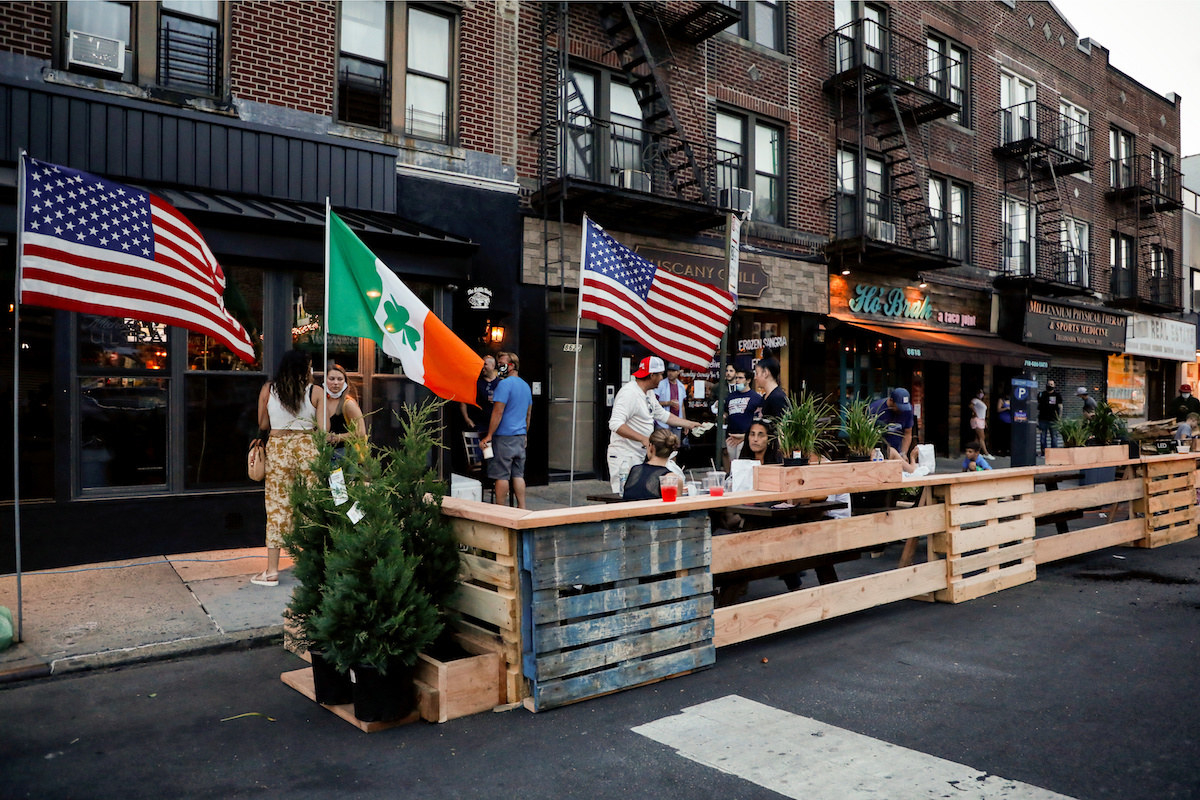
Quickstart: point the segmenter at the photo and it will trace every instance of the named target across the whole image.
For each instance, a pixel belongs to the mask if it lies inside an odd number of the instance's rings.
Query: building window
[[[1200,312],[1200,270],[1194,270],[1191,270],[1191,312]]]
[[[1151,154],[1150,163],[1151,173],[1150,177],[1151,183],[1149,188],[1154,192],[1161,195],[1173,196],[1178,194],[1173,175],[1173,158],[1171,154],[1157,147],[1151,147]]]
[[[777,125],[769,124],[753,115],[741,115],[719,111],[716,116],[716,146],[718,150],[718,188],[723,190],[737,188],[750,189],[753,193],[752,220],[784,225],[783,200],[783,129]]]
[[[1133,135],[1119,128],[1111,127],[1109,141],[1110,165],[1110,181],[1112,189],[1123,189],[1132,187],[1134,183],[1133,168],[1134,152],[1134,139]]]
[[[929,36],[927,40],[927,52],[930,81],[929,90],[959,106],[960,110],[948,118],[957,124],[967,126],[970,118],[968,106],[970,69],[968,50],[958,43],[939,36]]]
[[[405,94],[405,133],[412,136],[446,142],[449,136],[452,92],[451,93],[452,23],[451,18],[418,8],[408,8],[407,68]]]
[[[1034,274],[1034,263],[1032,246],[1034,221],[1034,210],[1027,204],[1014,198],[1004,198],[1002,202],[1003,258],[1003,269],[1006,274],[1030,276]]]
[[[220,8],[217,0],[162,0],[160,7],[157,53],[158,84],[163,87],[217,97],[221,88],[221,51]]]
[[[133,4],[126,2],[72,0],[66,3],[64,26],[64,67],[70,70],[133,82],[137,73],[135,59],[136,49]]]
[[[388,56],[388,24],[387,3],[383,0],[360,0],[360,2],[338,4],[340,16],[337,120],[344,122],[384,129],[390,128],[390,82]]]
[[[1037,134],[1036,95],[1036,86],[1033,82],[1010,73],[1001,72],[1001,145],[1009,144],[1035,138]]]
[[[1159,245],[1151,245],[1149,271],[1151,300],[1156,303],[1174,305],[1173,252]]]
[[[571,70],[568,80],[569,87],[566,152],[568,174],[588,180],[650,192],[649,175],[644,171],[643,156],[645,139],[640,108],[632,88],[615,80],[609,72],[595,73]]]
[[[1060,101],[1060,128],[1058,145],[1059,149],[1080,160],[1088,160],[1090,156],[1090,140],[1089,111],[1066,101]]]
[[[853,150],[839,149],[837,167],[837,238],[845,238],[864,234],[876,238],[888,238],[881,235],[880,224],[891,222],[889,197],[885,194],[885,165],[883,160],[869,155],[865,159],[865,185],[863,193],[864,219],[860,222],[858,215],[858,202],[857,155]]]
[[[887,45],[890,35],[886,8],[847,0],[834,0],[834,21],[837,37],[836,72],[841,72],[859,66],[865,66],[878,71],[887,71]],[[861,52],[859,46],[861,38]]]
[[[1110,289],[1115,298],[1130,298],[1135,296],[1136,289],[1135,274],[1134,237],[1116,232],[1112,232],[1110,239],[1110,266],[1111,282]]]
[[[784,29],[783,12],[783,3],[763,0],[751,1],[738,0],[725,3],[738,8],[742,14],[741,20],[728,28],[728,32],[768,48],[782,52],[784,48],[782,34]]]
[[[969,258],[968,246],[969,240],[969,187],[938,175],[929,179],[929,192],[930,210],[936,229],[939,252],[948,257],[965,261]]]
[[[1056,278],[1061,282],[1085,288],[1089,287],[1090,257],[1090,236],[1088,223],[1067,216],[1063,221],[1060,240],[1060,261]]]

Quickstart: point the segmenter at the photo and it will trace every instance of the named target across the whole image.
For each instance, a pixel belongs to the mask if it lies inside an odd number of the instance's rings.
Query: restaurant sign
[[[907,297],[903,289],[896,287],[890,288],[876,285],[858,284],[854,287],[854,295],[848,302],[849,309],[856,314],[877,314],[887,317],[929,321],[933,316],[933,309],[927,296],[922,295],[912,298]]]
[[[1029,300],[1025,315],[1023,337],[1025,342],[1110,352],[1124,352],[1126,336],[1126,316],[1101,309],[1064,304],[1036,298]]]
[[[690,278],[704,284],[726,289],[728,284],[727,264],[724,258],[652,248],[639,245],[635,248],[636,253],[654,264],[658,268],[680,276]],[[740,257],[738,267],[738,297],[760,298],[770,284],[769,279],[760,263]]]
[[[1175,361],[1194,362],[1196,352],[1196,326],[1192,323],[1135,313],[1129,321],[1125,352],[1132,355],[1161,358]]]

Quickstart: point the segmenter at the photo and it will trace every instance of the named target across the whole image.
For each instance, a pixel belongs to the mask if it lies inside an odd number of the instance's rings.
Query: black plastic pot
[[[807,457],[784,457],[782,460],[782,464],[789,467],[800,466],[806,466],[809,462]]]
[[[388,721],[407,716],[416,708],[416,698],[413,667],[390,667],[385,675],[377,668],[365,665],[359,665],[352,668],[354,714],[357,719],[364,722]]]
[[[871,455],[863,455],[849,454],[847,458],[847,462],[854,463],[867,462],[871,460]]]
[[[315,698],[316,702],[326,705],[340,705],[352,702],[353,698],[353,687],[349,674],[338,671],[331,662],[326,661],[322,652],[310,649],[309,653],[311,660]]]

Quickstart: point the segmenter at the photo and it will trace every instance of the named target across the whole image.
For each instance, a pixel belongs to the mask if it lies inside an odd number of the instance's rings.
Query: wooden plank
[[[714,600],[711,593],[652,607],[629,609],[621,612],[562,625],[539,625],[535,627],[532,649],[538,655],[570,647],[588,644],[604,639],[630,635],[658,628],[662,628],[709,616],[712,612]]]
[[[498,626],[503,629],[519,630],[519,614],[515,594],[506,590],[494,590],[469,584],[462,584],[450,604],[453,609],[466,615]]]
[[[715,661],[715,650],[711,645],[626,663],[609,670],[552,682],[547,685],[535,684],[533,700],[535,710],[539,711],[607,693],[637,686],[712,665]]]
[[[959,555],[1002,544],[1034,538],[1035,530],[1034,517],[1028,516],[1020,519],[963,530],[949,532],[947,552],[952,555]]]
[[[948,584],[944,562],[935,561],[764,598],[718,609],[714,613],[714,643],[719,647],[753,639],[884,604],[914,597],[945,588]]]
[[[1060,489],[1046,492],[1038,492],[1032,495],[1035,516],[1041,517],[1073,510],[1093,508],[1118,502],[1140,499],[1144,493],[1144,487],[1141,480],[1119,480],[1114,482],[1077,488]]]
[[[629,608],[649,605],[711,592],[713,584],[712,574],[709,570],[697,569],[686,575],[635,585],[563,597],[558,597],[556,591],[545,591],[549,598],[543,601],[535,598],[532,604],[532,619],[535,624],[595,615],[613,613]]]
[[[434,691],[433,702],[427,704],[422,717],[428,721],[439,723],[492,709],[503,702],[501,695],[501,661],[498,653],[491,652],[445,662],[439,661],[420,653],[415,670],[416,679],[428,685]]]
[[[1172,528],[1152,531],[1149,535],[1131,543],[1134,547],[1155,548],[1197,537],[1197,526],[1180,526]]]
[[[1044,464],[1053,466],[1072,465],[1090,466],[1099,464],[1120,463],[1128,461],[1128,449],[1126,445],[1115,445],[1084,447],[1069,447],[1057,448],[1049,447],[1045,449]]]
[[[409,715],[395,720],[383,722],[364,722],[356,718],[353,711],[353,704],[335,705],[320,705],[365,733],[371,733],[418,721],[420,717],[419,709],[414,709]],[[299,692],[309,699],[315,702],[315,692],[311,669],[306,667],[296,670],[282,673],[280,677],[282,682]]]
[[[934,533],[943,529],[945,514],[943,505],[927,505],[866,516],[816,521],[803,524],[716,536],[712,538],[712,571],[717,574],[830,553],[842,552]]]
[[[1021,495],[1018,499],[1005,502],[994,502],[983,505],[952,505],[947,507],[947,524],[951,526],[960,526],[1003,517],[1012,517],[1032,513],[1034,494]]]
[[[1192,481],[1192,473],[1173,475],[1158,479],[1146,481],[1146,494],[1152,496],[1167,492],[1182,491],[1190,488],[1194,490],[1194,485]]]
[[[1035,550],[1034,541],[1028,540],[1011,546],[994,548],[968,556],[951,557],[947,559],[949,574],[955,577],[960,577],[968,573],[1011,562],[1025,559],[1034,555]]]
[[[1182,524],[1196,524],[1196,506],[1185,508],[1178,508],[1167,512],[1145,517],[1144,520],[1148,529],[1156,530]]]
[[[691,644],[711,642],[713,631],[712,617],[707,617],[667,628],[655,630],[641,635],[631,636],[599,643],[591,646],[548,654],[537,658],[535,679],[540,683],[544,681],[615,665],[629,660],[676,649]]]
[[[708,514],[661,520],[616,520],[542,529],[528,532],[531,544],[525,551],[536,560],[600,553],[659,542],[683,541],[701,538],[708,533]]]
[[[483,557],[468,553],[460,553],[459,582],[472,581],[477,581],[509,590],[515,589],[516,583],[516,569],[514,565],[501,563],[497,560]]]
[[[856,491],[869,491],[881,485],[902,482],[902,467],[899,461],[863,462],[834,462],[808,466],[788,467],[775,465],[758,467],[753,470],[754,489],[765,491],[786,491],[796,489],[837,489],[841,491],[851,486]]]
[[[575,585],[593,585],[623,579],[652,576],[674,571],[706,566],[711,562],[711,546],[708,537],[681,541],[657,543],[646,546],[625,548],[605,553],[587,554],[537,562],[531,566],[531,584],[533,589]]]
[[[1056,535],[1034,539],[1036,563],[1042,564],[1138,540],[1145,535],[1144,522],[1140,519],[1132,519]]]
[[[1030,473],[1008,476],[999,470],[994,470],[995,478],[989,481],[979,481],[967,484],[953,484],[948,486],[946,493],[947,503],[951,505],[983,501],[990,499],[1033,493],[1033,477]]]
[[[1158,495],[1152,495],[1147,499],[1146,508],[1148,514],[1152,515],[1151,520],[1156,520],[1160,514],[1184,509],[1190,509],[1195,507],[1196,501],[1195,491],[1190,489],[1184,492],[1174,492]]]
[[[480,521],[454,518],[451,522],[456,536],[460,544],[486,551],[509,556],[514,556],[515,536],[511,529],[506,528]]]
[[[957,603],[964,602],[1022,584],[1036,580],[1036,563],[1031,560],[1013,566],[954,581],[945,589],[935,593],[935,599],[942,602]]]

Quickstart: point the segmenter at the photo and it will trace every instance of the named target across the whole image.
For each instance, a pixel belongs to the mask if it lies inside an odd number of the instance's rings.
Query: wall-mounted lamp
[[[848,276],[851,272],[849,268],[843,268],[842,272],[840,273],[844,276]]]
[[[502,326],[489,326],[487,338],[493,344],[499,344],[503,342],[505,335],[505,328]]]

